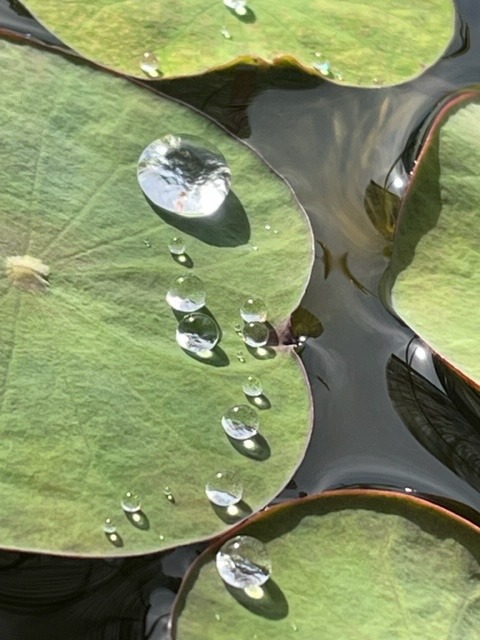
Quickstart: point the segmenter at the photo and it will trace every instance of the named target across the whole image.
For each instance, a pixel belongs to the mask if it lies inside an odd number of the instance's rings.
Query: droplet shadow
[[[257,589],[260,597],[253,597],[249,595],[248,590],[233,587],[225,583],[227,591],[244,607],[254,614],[268,619],[275,620],[283,619],[288,616],[289,609],[288,602],[283,592],[275,581],[270,578],[266,583]]]
[[[213,214],[209,216],[188,218],[177,215],[156,205],[146,196],[145,197],[153,211],[168,224],[182,232],[193,236],[209,245],[231,247],[242,245],[248,243],[251,233],[250,224],[245,209],[236,195],[230,191],[219,209]]]
[[[174,261],[178,264],[186,268],[191,269],[194,267],[194,263],[191,257],[187,253],[179,254],[175,254],[171,253],[171,256]]]
[[[256,435],[245,440],[237,440],[227,435],[228,439],[237,452],[253,460],[262,461],[269,459],[271,455],[271,449],[266,439],[261,434],[257,433]]]
[[[150,523],[148,518],[144,512],[141,510],[134,512],[124,512],[127,519],[132,525],[138,529],[143,530],[150,530]]]
[[[108,542],[114,546],[118,548],[124,547],[124,543],[122,538],[118,532],[114,532],[116,533],[105,533],[105,536]]]
[[[249,7],[245,7],[246,13],[243,15],[238,14],[233,8],[227,7],[230,13],[236,18],[240,21],[247,24],[251,24],[255,23],[257,19],[254,11]]]
[[[255,358],[259,360],[267,360],[275,358],[277,354],[275,350],[271,347],[267,345],[262,347],[252,347],[245,345],[246,348],[251,355]]]
[[[251,396],[244,394],[249,403],[259,410],[267,410],[271,408],[271,403],[268,398],[263,394],[256,396]]]
[[[223,507],[211,503],[211,506],[217,517],[227,524],[234,524],[242,520],[253,513],[252,508],[244,501],[242,500],[234,505],[227,507]]]

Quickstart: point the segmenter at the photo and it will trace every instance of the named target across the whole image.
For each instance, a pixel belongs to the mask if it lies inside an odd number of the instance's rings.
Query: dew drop
[[[229,8],[233,10],[237,15],[242,16],[246,15],[247,11],[247,0],[224,0],[224,5]]]
[[[144,238],[143,243],[147,248],[151,248],[152,245],[151,244],[150,240],[146,239],[145,240]]]
[[[216,613],[215,612],[215,616],[214,616],[216,621],[220,621],[221,619],[221,618],[220,614]]]
[[[265,322],[267,319],[268,310],[266,304],[263,299],[251,296],[245,299],[245,300],[240,308],[240,315],[245,322]]]
[[[267,224],[264,226],[265,230],[270,231],[271,229],[271,225]]]
[[[226,27],[222,27],[220,31],[221,35],[226,39],[232,39],[231,33],[230,33]]]
[[[243,331],[243,338],[245,343],[249,346],[254,348],[261,347],[267,344],[269,337],[269,330],[266,324],[262,322],[249,322],[245,324]]]
[[[274,229],[273,232],[276,236],[279,232],[278,229]]]
[[[245,363],[246,361],[244,352],[240,351],[237,351],[236,356],[237,360],[241,363]]]
[[[170,487],[169,486],[165,486],[163,491],[165,496],[168,501],[174,504],[176,502],[175,497]]]
[[[235,405],[225,412],[222,418],[222,425],[227,435],[237,440],[245,440],[253,437],[257,434],[259,427],[259,419],[256,411],[248,405]]]
[[[269,579],[272,569],[271,562],[265,545],[259,540],[251,536],[244,536],[240,535],[229,540],[221,547],[216,556],[216,564],[218,573],[226,583],[236,588],[246,589],[263,585]]]
[[[160,541],[164,541],[165,540],[165,536],[162,534],[161,533],[158,537]]]
[[[184,312],[189,312],[196,311],[205,305],[206,295],[205,287],[203,281],[195,275],[186,275],[176,278],[168,290],[166,296],[166,301],[173,309]]]
[[[256,244],[252,244],[251,247],[253,251],[258,251],[258,246]]]
[[[141,501],[139,495],[133,491],[127,491],[122,498],[121,505],[124,511],[130,513],[134,513],[141,510]]]
[[[252,397],[256,397],[262,395],[263,391],[263,387],[261,381],[259,377],[253,375],[249,375],[242,384],[242,389],[246,395]]]
[[[152,52],[147,51],[142,54],[139,59],[139,65],[141,70],[147,75],[153,78],[159,77],[158,68],[159,70],[159,61],[156,55]]]
[[[291,625],[292,631],[296,632],[297,630],[298,632],[298,625],[296,623],[292,623]]]
[[[236,504],[241,501],[243,493],[243,487],[237,476],[234,472],[227,470],[217,471],[207,482],[205,486],[205,492],[209,500],[214,504],[221,507],[229,507]]]
[[[103,526],[103,531],[107,534],[112,534],[116,533],[117,529],[117,528],[113,519],[109,517],[105,519]]]
[[[170,239],[168,244],[168,248],[171,254],[176,255],[182,255],[185,253],[186,247],[184,240],[181,236],[175,236]]]
[[[326,61],[325,62],[319,63],[315,63],[314,62],[313,67],[323,75],[327,77],[333,77],[333,74],[331,68],[330,62]]]
[[[194,313],[186,316],[180,321],[176,332],[176,340],[180,347],[193,353],[200,354],[209,352],[217,345],[219,338],[219,330],[217,325],[213,319],[206,315],[201,313]]]
[[[173,213],[186,217],[195,217],[208,216],[216,212],[224,201],[230,189],[231,173],[224,157],[217,149],[195,136],[168,135],[156,140],[146,147],[139,158],[137,170],[137,178],[144,193],[154,205]]]

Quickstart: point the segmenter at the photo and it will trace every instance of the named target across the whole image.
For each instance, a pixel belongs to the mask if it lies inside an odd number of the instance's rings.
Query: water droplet
[[[259,427],[259,419],[255,410],[248,405],[235,405],[228,410],[222,417],[222,425],[226,433],[231,437],[238,440],[245,440],[253,437],[257,434]]]
[[[161,139],[157,139],[144,149],[138,161],[137,178],[144,193],[155,205],[173,213],[186,217],[208,216],[217,211],[224,201],[230,189],[231,173],[224,157],[219,151],[199,138],[192,136],[168,135]]]
[[[268,310],[265,302],[260,298],[250,296],[245,300],[240,309],[240,314],[245,322],[266,322]]]
[[[151,248],[151,243],[148,239],[144,239],[143,242],[143,243],[147,248]]]
[[[242,16],[246,15],[247,11],[247,0],[224,0],[224,5],[229,8],[233,10],[237,15]]]
[[[322,53],[318,51],[314,54],[317,58],[321,58],[322,57]]]
[[[179,323],[176,333],[176,340],[180,347],[193,353],[200,354],[211,351],[216,345],[219,339],[219,330],[217,325],[214,320],[205,314],[198,313],[194,313],[184,317]]]
[[[127,491],[122,498],[121,505],[124,511],[130,513],[138,512],[141,508],[141,501],[139,495],[133,491]]]
[[[227,28],[223,26],[220,31],[221,35],[225,38],[227,39],[231,39],[232,37],[230,33]]]
[[[159,76],[158,70],[159,68],[159,61],[157,57],[154,53],[147,51],[141,55],[139,61],[139,65],[142,71],[150,77],[155,78]]]
[[[233,471],[223,470],[218,472],[206,483],[205,492],[209,500],[216,505],[223,507],[228,507],[236,504],[241,501],[243,493],[243,487],[237,476]]]
[[[274,234],[278,234],[279,233],[278,229],[274,229],[273,232]]]
[[[266,324],[262,322],[249,322],[245,324],[243,331],[243,338],[245,343],[249,346],[254,348],[261,347],[267,344],[269,337],[269,330]]]
[[[193,275],[179,276],[170,287],[167,292],[166,297],[166,301],[173,309],[184,312],[189,312],[196,311],[205,305],[206,295],[204,284],[201,279]]]
[[[237,334],[241,336],[242,334],[242,326],[238,323],[234,325],[234,329]]]
[[[327,77],[331,77],[333,76],[330,63],[329,61],[324,61],[326,62],[318,63],[313,63],[313,67],[323,75]]]
[[[185,253],[186,247],[184,240],[181,236],[175,236],[170,239],[168,244],[168,248],[171,254],[177,255],[181,255]]]
[[[258,251],[258,246],[256,244],[252,244],[251,247],[253,251]]]
[[[161,533],[158,537],[160,541],[164,541],[165,540],[165,536],[162,534]]]
[[[266,547],[261,541],[251,536],[244,536],[240,535],[229,540],[221,547],[216,556],[216,564],[218,573],[225,582],[233,587],[245,589],[262,585],[269,579],[272,570],[271,563]]]
[[[117,528],[113,519],[109,517],[105,519],[103,526],[103,531],[107,534],[112,534],[116,533],[117,529]]]
[[[267,224],[263,227],[268,231],[271,230],[271,225]]]
[[[292,622],[291,627],[294,632],[298,631],[298,625],[294,623],[293,624]]]
[[[215,616],[214,616],[217,621],[220,621],[221,619],[221,618],[220,614],[216,613],[215,612]]]
[[[263,392],[263,387],[261,381],[259,377],[253,375],[249,375],[244,381],[242,385],[242,389],[247,396],[253,397],[260,396]]]
[[[245,354],[241,351],[237,351],[236,356],[237,360],[242,363],[245,363]]]
[[[174,504],[176,501],[173,493],[170,487],[169,486],[165,486],[163,491],[165,496],[168,501]]]

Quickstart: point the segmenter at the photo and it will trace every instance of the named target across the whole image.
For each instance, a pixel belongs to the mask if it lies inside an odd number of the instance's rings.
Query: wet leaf
[[[255,517],[253,521],[230,533],[252,535],[266,544],[272,563],[272,575],[257,599],[247,597],[243,591],[227,589],[216,570],[215,554],[224,539],[209,548],[195,563],[183,584],[174,611],[175,640],[192,640],[203,636],[213,640],[223,640],[234,627],[237,638],[260,638],[266,640],[283,638],[344,640],[351,637],[373,640],[421,638],[427,640],[448,637],[454,640],[473,640],[478,632],[480,613],[477,605],[480,592],[479,573],[479,530],[468,522],[425,501],[397,494],[372,491],[337,491],[303,500],[283,504]]]
[[[469,94],[454,100],[443,109],[437,118],[421,153],[407,194],[401,209],[395,236],[392,260],[387,277],[388,286],[392,288],[392,305],[398,315],[436,351],[455,367],[480,385],[480,308],[478,304],[480,297],[480,216],[478,206],[480,194],[480,173],[478,169],[480,161],[480,113],[479,94]]]
[[[40,50],[0,41],[0,65],[2,69],[0,173],[0,302],[0,498],[5,516],[0,533],[0,546],[97,555],[140,553],[208,537],[225,530],[226,524],[211,507],[204,493],[206,479],[220,467],[236,470],[244,486],[244,515],[266,504],[284,486],[303,457],[311,428],[310,398],[301,363],[289,347],[267,348],[267,358],[245,349],[234,327],[240,321],[239,307],[248,294],[265,298],[272,326],[286,322],[302,296],[311,267],[313,242],[307,219],[286,185],[252,151],[194,112],[123,80]],[[232,191],[222,212],[204,223],[171,218],[169,225],[150,208],[137,183],[136,168],[141,151],[153,140],[171,132],[191,133],[217,146],[227,158],[233,174]],[[178,319],[164,300],[168,286],[177,276],[192,272],[206,283],[207,310],[221,326],[222,340],[211,361],[191,358],[174,342]],[[246,401],[241,384],[247,375],[260,375],[270,408],[261,412],[262,453],[234,448],[222,431],[221,416],[230,406]],[[142,514],[125,518],[119,501],[130,488],[141,494]],[[172,257],[167,246],[178,230],[180,225],[192,269]],[[106,517],[116,520],[118,537],[110,543],[101,528]],[[275,234],[264,231],[267,221],[279,231]],[[167,484],[175,499],[167,499]],[[235,357],[240,349],[245,363]],[[287,270],[279,275],[278,262]]]
[[[390,0],[387,11],[383,0],[368,1],[346,0],[304,0],[300,3],[280,0],[273,5],[269,0],[251,0],[245,16],[239,16],[220,0],[180,0],[173,2],[163,0],[147,3],[143,0],[91,0],[86,3],[79,0],[26,0],[25,4],[35,17],[67,44],[88,58],[130,74],[146,77],[140,69],[140,58],[146,52],[155,53],[159,63],[159,72],[165,76],[191,75],[231,62],[240,56],[249,61],[271,60],[282,54],[293,56],[313,70],[314,63],[321,70],[316,72],[333,78],[339,74],[348,82],[365,85],[396,83],[417,74],[441,56],[453,34],[455,8],[450,0],[426,0],[409,6],[400,0]]]

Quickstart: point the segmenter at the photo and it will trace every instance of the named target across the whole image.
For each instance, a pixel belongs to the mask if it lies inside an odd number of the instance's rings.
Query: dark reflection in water
[[[387,309],[378,297],[378,286],[388,264],[392,229],[400,194],[392,190],[392,178],[401,161],[408,175],[433,112],[447,96],[461,88],[480,83],[480,2],[458,0],[457,33],[443,60],[412,82],[386,89],[360,89],[336,86],[320,78],[282,65],[270,70],[249,66],[154,84],[158,90],[205,112],[239,137],[245,138],[291,185],[311,219],[318,255],[302,305],[321,321],[322,333],[307,341],[301,355],[310,380],[315,408],[315,424],[308,452],[290,488],[278,500],[341,486],[384,486],[415,491],[474,520],[480,510],[480,497],[476,487],[477,454],[469,434],[464,447],[439,414],[445,409],[461,433],[470,433],[478,420],[478,400],[431,359],[415,369],[408,365],[409,388],[405,387],[406,348],[414,334]],[[159,555],[138,559],[106,561],[74,560],[8,552],[0,555],[0,630],[8,640],[78,640],[137,640],[141,638],[166,639],[166,617],[180,579],[164,575]],[[23,21],[0,0],[1,24],[47,38],[45,30],[30,20]],[[240,209],[235,227],[217,233],[217,242],[229,246],[248,241],[250,230]],[[193,547],[177,551],[173,561],[180,577],[194,556]],[[436,447],[439,436],[432,427],[436,419],[454,448]],[[441,452],[432,454],[417,433]],[[201,239],[210,238],[211,228]]]

